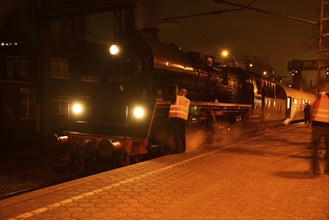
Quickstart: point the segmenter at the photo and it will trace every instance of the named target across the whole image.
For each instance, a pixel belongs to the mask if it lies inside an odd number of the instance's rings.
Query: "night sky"
[[[198,51],[218,57],[221,50],[225,48],[231,50],[235,57],[241,57],[245,55],[261,57],[268,60],[276,69],[279,76],[286,75],[285,81],[291,80],[290,73],[287,69],[287,62],[293,59],[317,59],[317,50],[308,50],[306,46],[310,40],[310,36],[319,31],[319,26],[254,11],[246,9],[233,12],[229,12],[215,15],[207,15],[182,19],[178,19],[174,22],[160,23],[157,21],[164,18],[195,14],[217,10],[233,9],[237,7],[224,4],[219,4],[212,0],[163,0],[146,7],[144,1],[141,1],[137,7],[137,24],[138,28],[149,26],[159,27],[160,31],[159,34],[160,40],[168,43],[172,42],[182,47],[183,50],[187,51],[191,50]],[[318,22],[320,17],[320,0],[255,0],[252,7],[281,14]],[[112,17],[112,13],[104,13],[100,15],[89,16],[88,39],[103,44],[108,44],[113,38]],[[233,2],[246,5],[253,0],[229,0]],[[314,82],[317,75],[311,72],[307,72],[308,82],[312,77]],[[145,8],[151,8],[150,13],[145,13]],[[110,21],[104,23],[103,20]]]

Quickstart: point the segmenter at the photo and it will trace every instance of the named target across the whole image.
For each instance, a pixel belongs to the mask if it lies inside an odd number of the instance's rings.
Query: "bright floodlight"
[[[110,46],[109,50],[111,55],[117,55],[119,52],[120,51],[118,46],[114,44]]]
[[[141,107],[136,107],[133,111],[133,113],[134,117],[139,119],[144,117],[145,113],[145,110]]]
[[[72,107],[72,110],[74,114],[80,114],[81,113],[83,109],[81,104],[76,103],[76,105],[75,103]]]

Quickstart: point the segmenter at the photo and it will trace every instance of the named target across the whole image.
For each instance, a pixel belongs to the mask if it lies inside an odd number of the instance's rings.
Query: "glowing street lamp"
[[[227,58],[229,56],[231,56],[233,59],[235,63],[236,67],[238,67],[238,63],[235,57],[231,54],[230,53],[228,50],[222,50],[221,55],[222,57]]]
[[[226,50],[223,50],[221,53],[221,54],[223,57],[227,57],[229,54],[230,53]]]

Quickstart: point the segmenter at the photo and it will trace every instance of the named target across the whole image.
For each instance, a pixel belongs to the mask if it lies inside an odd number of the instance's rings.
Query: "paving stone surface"
[[[243,139],[236,143],[228,145],[220,142],[209,145],[197,150],[188,149],[188,153],[171,155],[110,171],[56,186],[7,199],[0,202],[0,219],[315,219],[329,220],[329,176],[325,174],[314,175],[309,172],[310,152],[309,147],[311,128],[300,125],[288,126],[273,130],[264,131],[262,135]]]

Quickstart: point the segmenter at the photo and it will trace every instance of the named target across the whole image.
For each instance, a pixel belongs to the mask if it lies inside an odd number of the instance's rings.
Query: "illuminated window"
[[[36,101],[35,96],[36,94],[34,89],[28,88],[22,88],[20,89],[21,95],[21,119],[24,120],[28,120],[35,119],[35,108],[36,106],[35,99]]]
[[[287,109],[291,109],[291,97],[288,97],[287,100]]]
[[[26,77],[27,75],[27,56],[8,56],[6,65],[7,75],[9,77]]]
[[[70,79],[69,64],[67,59],[66,59],[51,57],[51,77],[53,78],[66,79]]]

